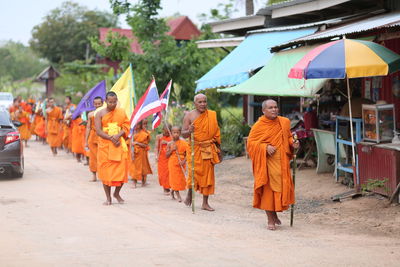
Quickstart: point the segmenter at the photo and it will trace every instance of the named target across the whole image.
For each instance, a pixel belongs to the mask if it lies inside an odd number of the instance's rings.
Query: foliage
[[[116,32],[109,31],[106,36],[105,43],[100,42],[99,38],[96,36],[89,37],[90,42],[93,49],[99,54],[114,61],[121,61],[129,56],[130,50],[129,52],[130,46],[130,41],[127,37],[123,36]]]
[[[268,0],[267,5],[271,5],[276,4],[283,2],[288,2],[288,0]]]
[[[31,49],[18,42],[9,41],[0,46],[0,75],[3,79],[13,81],[31,77],[37,74],[44,69],[47,64],[45,60],[40,59]]]
[[[42,57],[46,58],[50,61],[56,63],[70,62],[76,60],[88,58],[95,55],[90,50],[90,46],[89,37],[98,35],[98,27],[115,27],[117,24],[117,16],[108,13],[95,10],[89,10],[85,7],[73,2],[65,2],[58,8],[54,9],[46,16],[41,24],[35,26],[32,31],[32,37],[30,44],[33,50],[39,53]]]
[[[115,14],[126,14],[128,23],[132,28],[133,33],[137,38],[143,52],[143,54],[124,53],[124,42],[115,40],[119,36],[114,36],[110,37],[108,51],[105,45],[92,38],[92,46],[101,56],[108,57],[113,60],[118,60],[123,58],[121,67],[127,66],[130,63],[132,63],[135,75],[135,83],[139,96],[144,92],[153,76],[156,77],[158,86],[162,90],[166,86],[170,79],[173,79],[175,90],[180,90],[179,94],[176,93],[171,97],[181,103],[184,103],[192,100],[194,95],[195,81],[203,75],[216,64],[226,55],[223,51],[197,48],[195,40],[189,41],[176,41],[167,33],[169,29],[165,19],[159,17],[158,13],[161,8],[160,4],[160,0],[140,0],[137,4],[133,5],[127,1],[121,0],[111,0],[111,5]],[[206,31],[200,38],[211,38],[210,31]]]
[[[110,86],[115,82],[112,68],[108,73],[104,73],[103,69],[106,65],[96,64],[87,64],[82,61],[76,61],[64,64],[61,70],[62,75],[57,79],[55,80],[55,84],[59,97],[67,95],[71,95],[73,99],[73,102],[79,102],[80,98],[90,89],[102,80],[106,80],[108,89],[112,87]]]
[[[361,185],[362,192],[373,191],[376,189],[381,188],[383,188],[387,193],[388,189],[386,186],[388,179],[386,178],[383,179],[368,179],[366,183]]]

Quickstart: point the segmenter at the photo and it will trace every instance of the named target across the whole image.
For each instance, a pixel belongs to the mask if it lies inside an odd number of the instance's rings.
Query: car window
[[[0,125],[10,125],[10,123],[11,125],[9,116],[8,112],[3,110],[4,111],[0,110]]]
[[[13,100],[11,95],[9,94],[0,94],[0,100]]]

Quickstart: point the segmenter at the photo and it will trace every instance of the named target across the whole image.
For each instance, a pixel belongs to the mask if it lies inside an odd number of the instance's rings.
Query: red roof
[[[183,16],[167,21],[168,26],[170,27],[170,31],[166,34],[173,36],[175,40],[189,40],[200,35],[202,33],[198,29],[193,23],[187,16]],[[107,34],[110,31],[119,33],[120,35],[132,40],[131,45],[131,52],[138,54],[142,54],[143,52],[135,36],[133,35],[132,30],[128,29],[110,28],[99,28],[100,41],[105,42]]]
[[[168,26],[170,27],[170,31],[168,33],[169,35],[174,36],[175,41],[176,40],[190,40],[193,38],[198,37],[201,33],[194,23],[186,16],[183,16],[167,21]]]

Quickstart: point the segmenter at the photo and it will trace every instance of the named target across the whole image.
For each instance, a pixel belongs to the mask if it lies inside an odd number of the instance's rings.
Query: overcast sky
[[[31,31],[34,26],[42,22],[42,18],[51,10],[59,6],[64,0],[0,0],[0,41],[9,40],[19,41],[27,45],[31,35]],[[159,14],[164,17],[172,15],[178,12],[183,15],[188,15],[196,24],[200,24],[196,15],[203,13],[209,13],[210,8],[215,8],[220,3],[228,3],[228,0],[162,0],[163,11]],[[109,0],[73,0],[91,9],[96,9],[104,11],[111,11],[109,4]],[[243,16],[245,12],[244,5],[244,0],[236,0],[236,7],[239,11],[233,17]],[[262,0],[256,1],[256,10],[266,1]],[[120,25],[126,28],[127,24],[125,23],[124,18],[120,18]],[[137,2],[133,0],[132,2]]]

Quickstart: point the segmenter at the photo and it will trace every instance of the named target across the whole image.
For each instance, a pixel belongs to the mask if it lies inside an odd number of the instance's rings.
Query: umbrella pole
[[[351,141],[352,147],[352,161],[353,175],[355,183],[355,186],[358,186],[358,181],[357,183],[358,177],[357,179],[356,160],[355,149],[354,134],[352,118],[353,118],[352,114],[351,101],[351,94],[350,90],[349,79],[346,74],[347,91],[348,97],[349,110],[350,124]]]

